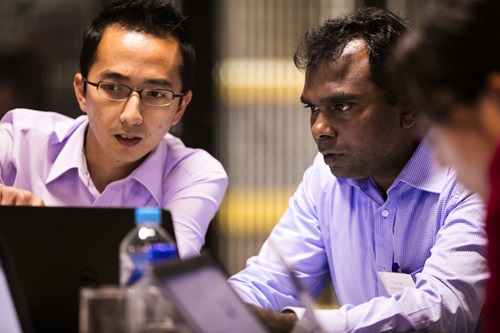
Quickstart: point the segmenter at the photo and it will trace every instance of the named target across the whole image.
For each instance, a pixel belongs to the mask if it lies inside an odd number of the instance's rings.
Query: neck
[[[87,133],[84,143],[84,149],[86,157],[87,167],[92,181],[99,192],[103,192],[106,187],[113,182],[125,178],[129,175],[143,162],[147,155],[139,160],[131,162],[118,161],[108,157],[104,152],[100,150],[98,145],[94,144],[95,145],[89,144],[92,139]]]
[[[385,201],[387,198],[387,192],[390,187],[406,165],[413,155],[418,146],[421,141],[415,141],[410,144],[406,145],[397,158],[391,159],[390,164],[383,166],[383,170],[376,175],[372,177],[375,182],[381,191],[381,194]]]
[[[103,192],[106,187],[111,183],[118,180],[125,178],[137,167],[137,165],[123,166],[108,166],[96,165],[90,161],[87,161],[87,165],[89,172],[91,178],[96,188],[99,192]]]

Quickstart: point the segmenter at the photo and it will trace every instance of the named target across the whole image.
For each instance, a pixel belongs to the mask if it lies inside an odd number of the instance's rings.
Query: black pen
[[[402,273],[402,271],[399,265],[397,264],[399,263],[393,262],[392,267],[392,272],[401,273]]]

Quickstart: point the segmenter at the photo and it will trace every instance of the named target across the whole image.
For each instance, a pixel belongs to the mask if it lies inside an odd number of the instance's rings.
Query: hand
[[[270,310],[264,309],[252,304],[248,304],[253,311],[258,315],[267,327],[271,333],[287,333],[291,332],[295,324],[297,317],[294,312],[287,312],[283,313],[277,312]]]
[[[0,184],[0,206],[44,206],[44,202],[41,198],[28,191],[12,187],[7,186]]]

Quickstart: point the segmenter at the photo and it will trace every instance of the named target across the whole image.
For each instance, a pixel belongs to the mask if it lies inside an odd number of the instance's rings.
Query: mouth
[[[343,156],[343,154],[333,153],[322,153],[324,158],[324,162],[328,165],[333,165],[339,162]]]
[[[141,138],[122,134],[117,134],[119,135],[115,135],[115,137],[119,144],[126,147],[133,147],[135,146],[140,142]]]

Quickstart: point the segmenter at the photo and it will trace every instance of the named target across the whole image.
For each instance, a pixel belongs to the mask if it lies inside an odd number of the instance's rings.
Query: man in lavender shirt
[[[57,113],[18,109],[8,112],[0,122],[0,205],[27,205],[117,207],[158,206],[171,211],[181,257],[199,254],[208,226],[218,209],[227,187],[227,175],[219,162],[203,150],[187,148],[179,139],[168,133],[171,126],[178,123],[192,98],[191,91],[195,54],[184,23],[184,17],[165,0],[126,0],[110,5],[85,29],[80,61],[81,72],[75,75],[73,85],[79,106],[85,115],[72,119]]]

